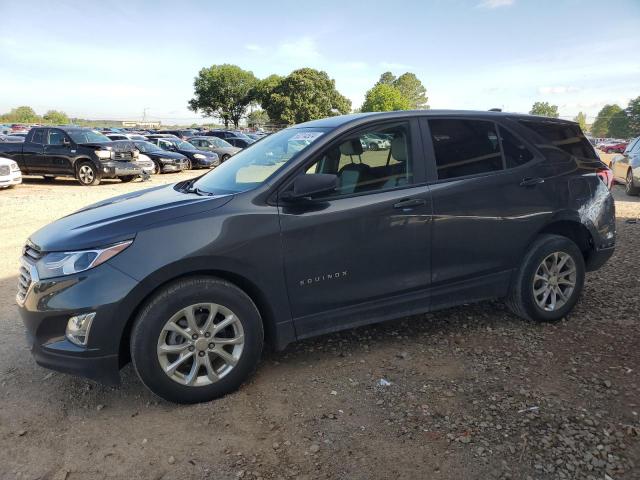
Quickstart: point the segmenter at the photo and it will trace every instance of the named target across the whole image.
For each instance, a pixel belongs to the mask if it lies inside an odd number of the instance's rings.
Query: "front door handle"
[[[422,199],[405,199],[393,205],[394,209],[404,209],[422,206],[426,204],[426,200]]]
[[[544,183],[544,179],[540,177],[528,177],[524,179],[520,182],[520,186],[526,187],[533,186],[543,183]]]

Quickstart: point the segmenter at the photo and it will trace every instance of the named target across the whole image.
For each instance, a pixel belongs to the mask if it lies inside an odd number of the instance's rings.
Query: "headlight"
[[[206,155],[200,154],[194,154],[194,158],[201,159],[206,159],[207,157]]]
[[[169,158],[165,158],[163,157],[159,159],[162,163],[170,163],[174,162],[174,159]]]
[[[101,159],[106,159],[111,157],[111,151],[107,150],[98,150],[95,152],[97,157]]]
[[[18,164],[14,162],[10,164],[10,170],[13,171],[18,171],[19,169]]]
[[[133,239],[103,248],[69,252],[53,252],[47,254],[37,262],[36,266],[40,280],[60,276],[73,274],[81,272],[97,266],[105,262],[124,250],[133,243]]]

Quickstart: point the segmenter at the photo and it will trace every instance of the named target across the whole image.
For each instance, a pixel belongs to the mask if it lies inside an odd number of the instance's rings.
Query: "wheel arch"
[[[144,293],[131,310],[120,336],[118,353],[120,368],[130,361],[130,354],[129,349],[131,332],[136,318],[140,311],[152,296],[167,285],[178,280],[205,276],[218,278],[229,282],[242,290],[249,296],[256,306],[261,316],[265,335],[265,343],[272,345],[277,348],[282,348],[294,338],[286,339],[286,335],[279,335],[278,328],[276,324],[276,314],[269,302],[266,295],[259,286],[244,276],[228,270],[212,269],[207,268],[169,275]]]
[[[589,230],[583,223],[576,219],[557,219],[546,225],[537,233],[536,237],[542,234],[553,234],[563,236],[573,241],[581,251],[586,262],[594,249],[594,242],[592,234]]]

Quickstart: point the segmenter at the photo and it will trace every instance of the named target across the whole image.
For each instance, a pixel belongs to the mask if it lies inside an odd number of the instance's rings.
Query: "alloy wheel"
[[[169,378],[178,383],[189,386],[205,386],[216,382],[227,375],[237,364],[242,354],[244,346],[244,331],[239,318],[227,307],[213,303],[199,303],[184,308],[177,312],[166,322],[159,336],[157,347],[157,355],[161,368]]]
[[[568,253],[559,251],[552,253],[543,259],[538,267],[534,276],[533,287],[534,298],[538,306],[545,311],[554,311],[560,309],[570,300],[575,288],[577,279],[576,266],[574,260]]]
[[[90,184],[94,181],[95,175],[93,169],[88,165],[82,165],[79,169],[78,174],[80,181],[85,184]]]
[[[631,170],[629,170],[627,174],[626,180],[625,191],[628,194],[632,191],[633,187],[633,174]]]

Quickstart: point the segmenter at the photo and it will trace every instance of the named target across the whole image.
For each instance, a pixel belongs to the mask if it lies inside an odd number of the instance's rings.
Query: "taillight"
[[[603,182],[607,187],[609,189],[611,189],[613,181],[613,176],[612,171],[608,168],[604,167],[606,168],[600,168],[596,171],[597,175]]]

